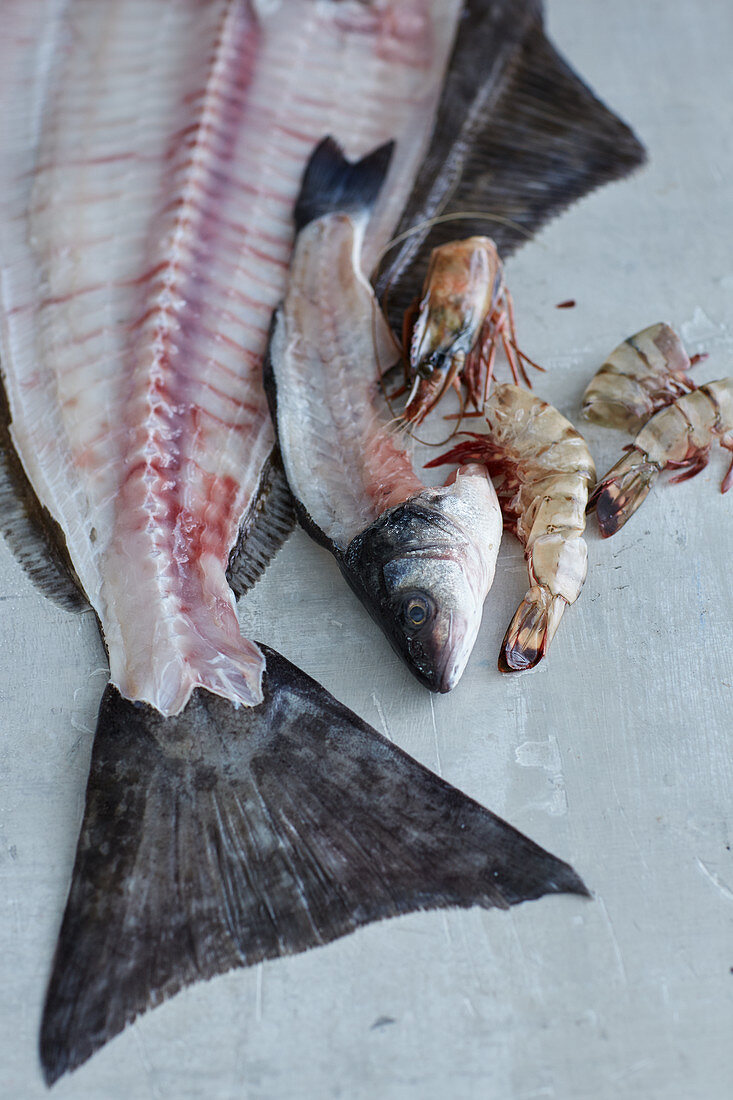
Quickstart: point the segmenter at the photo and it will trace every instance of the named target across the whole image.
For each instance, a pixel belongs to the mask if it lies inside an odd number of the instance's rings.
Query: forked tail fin
[[[451,906],[506,907],[548,893],[588,894],[576,872],[406,755],[275,652],[265,647],[264,703],[255,708],[235,708],[227,701],[198,688],[180,716],[166,719],[148,705],[130,703],[108,686],[101,705],[80,840],[43,1017],[39,1050],[48,1084],[81,1064],[136,1016],[192,982],[268,958],[295,953],[340,937],[371,921],[415,910]]]
[[[355,162],[348,160],[339,144],[330,136],[324,138],[314,149],[306,167],[294,212],[296,227],[299,231],[312,221],[333,212],[356,214],[369,211],[374,204],[386,177],[395,145],[394,141],[389,141]]]

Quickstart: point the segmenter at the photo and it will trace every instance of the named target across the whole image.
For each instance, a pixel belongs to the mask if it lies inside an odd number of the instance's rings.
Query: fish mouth
[[[446,624],[420,638],[404,639],[389,632],[390,641],[419,681],[432,692],[442,694],[450,692],[457,684],[466,668],[475,640],[476,631],[471,632],[466,618],[462,615],[451,613]],[[382,626],[387,626],[382,618]]]
[[[435,670],[430,673],[421,675],[416,672],[415,666],[409,665],[420,681],[433,693],[446,694],[453,690],[463,673],[465,666],[465,661],[459,666],[453,661],[449,666]]]
[[[470,632],[468,621],[462,616],[450,615],[447,638],[439,648],[439,655],[436,661],[434,674],[431,679],[431,690],[443,694],[450,692],[456,686],[464,672],[473,648],[477,631]]]

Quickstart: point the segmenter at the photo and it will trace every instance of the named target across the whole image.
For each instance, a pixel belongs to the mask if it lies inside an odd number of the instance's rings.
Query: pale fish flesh
[[[385,422],[386,407],[377,383],[381,356],[390,354],[389,331],[362,268],[362,244],[369,214],[387,171],[391,146],[382,147],[355,164],[349,163],[336,143],[328,138],[317,147],[307,169],[295,212],[298,229],[286,296],[274,317],[268,360],[268,384],[285,471],[304,526],[334,554],[347,580],[419,680],[434,691],[447,692],[455,686],[467,663],[479,629],[484,601],[493,579],[502,529],[501,514],[496,492],[483,466],[465,466],[442,488],[429,488],[415,475],[405,435]]]

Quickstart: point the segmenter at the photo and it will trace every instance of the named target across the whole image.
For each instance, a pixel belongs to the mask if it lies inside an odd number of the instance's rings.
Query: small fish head
[[[350,584],[420,682],[435,692],[449,692],[461,677],[477,637],[485,597],[491,582],[501,529],[500,513],[493,488],[483,473],[478,495],[456,492],[455,484],[448,489],[429,489],[386,512],[349,544],[342,561],[342,568]]]

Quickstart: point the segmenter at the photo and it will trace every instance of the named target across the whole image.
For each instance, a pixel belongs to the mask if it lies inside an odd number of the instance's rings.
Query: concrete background
[[[733,1077],[733,864],[731,819],[733,696],[733,501],[717,491],[726,464],[718,451],[702,476],[678,488],[660,487],[618,537],[604,543],[589,530],[590,570],[581,601],[567,612],[548,659],[533,673],[507,678],[494,671],[499,642],[526,583],[521,550],[507,538],[472,663],[451,697],[430,698],[392,658],[384,639],[345,587],[330,558],[298,531],[242,610],[243,629],[282,651],[407,751],[577,866],[595,899],[551,898],[503,913],[475,911],[415,915],[365,929],[327,948],[228,975],[188,990],[141,1019],[54,1091],[59,1100],[347,1098],[537,1100],[728,1098]],[[619,339],[661,318],[680,328],[690,348],[711,353],[696,373],[700,381],[732,374],[733,8],[727,0],[548,0],[549,32],[578,70],[634,127],[650,151],[650,165],[629,181],[608,187],[574,207],[508,264],[524,349],[551,368],[536,389],[572,418],[587,380]],[[97,704],[105,681],[104,656],[92,616],[64,614],[35,593],[3,545],[0,549],[0,1097],[18,1100],[45,1095],[36,1055],[39,1014],[74,854]],[[625,438],[594,428],[586,433],[601,470],[612,464]],[[553,308],[567,297],[578,300],[573,311]]]

